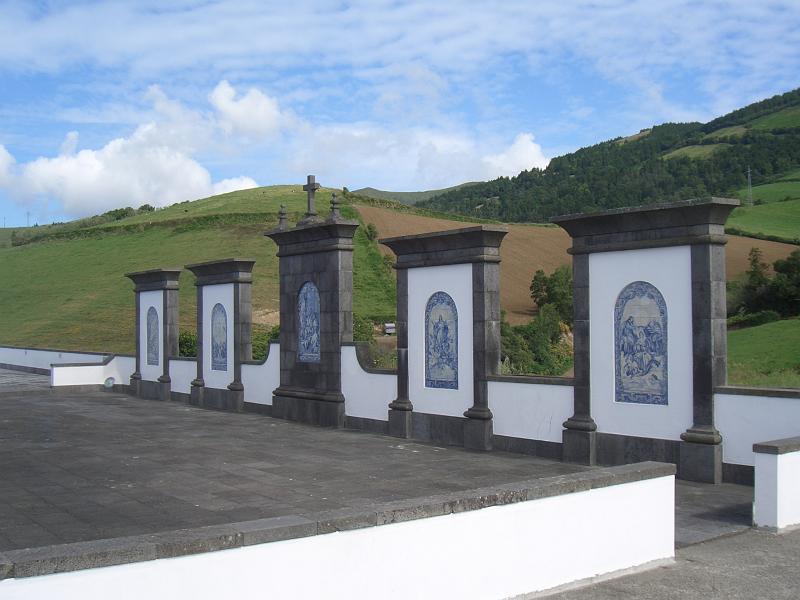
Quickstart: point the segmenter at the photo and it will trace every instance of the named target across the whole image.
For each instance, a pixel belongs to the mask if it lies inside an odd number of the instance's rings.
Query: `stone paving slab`
[[[367,503],[391,502],[584,471],[585,467],[500,452],[481,453],[404,441],[380,435],[321,429],[258,415],[209,411],[177,403],[144,400],[108,392],[86,392],[79,394],[5,396],[0,404],[0,469],[4,479],[0,491],[0,551],[246,521],[257,519],[357,508]]]

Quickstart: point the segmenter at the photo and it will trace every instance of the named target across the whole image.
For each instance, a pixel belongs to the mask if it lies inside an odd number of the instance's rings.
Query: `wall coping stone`
[[[573,214],[554,217],[550,221],[566,230],[573,239],[573,247],[568,250],[572,254],[613,251],[630,249],[699,244],[725,244],[727,240],[724,230],[725,223],[731,211],[740,204],[737,199],[712,197],[643,206],[618,208],[594,213]]]
[[[252,270],[256,259],[250,258],[227,258],[223,259],[186,265],[186,268],[194,274],[196,278],[195,285],[198,286],[232,283],[252,283]]]
[[[132,536],[7,551],[0,555],[0,579],[29,577],[196,554],[277,541],[300,538],[332,532],[358,529],[445,515],[603,488],[622,484],[675,475],[675,465],[655,462],[643,462],[615,467],[597,468],[576,473],[524,481],[448,494],[444,494],[387,503],[378,503],[364,507],[268,518],[242,522]]]
[[[176,268],[160,268],[127,273],[124,276],[132,280],[135,285],[134,291],[138,292],[162,290],[174,290],[178,289],[178,281],[182,268],[174,267]]]
[[[357,221],[338,219],[299,225],[291,229],[274,229],[264,232],[264,236],[272,239],[278,246],[278,257],[337,250],[352,251],[353,247],[353,237],[359,225]]]
[[[734,386],[721,386],[714,389],[714,394],[720,394],[758,396],[787,398],[800,399],[800,389],[794,388],[776,388],[756,387]]]
[[[756,443],[753,446],[753,452],[757,453],[778,455],[796,452],[800,451],[800,436],[789,438]]]
[[[502,227],[485,225],[414,235],[383,238],[378,241],[392,250],[397,257],[395,268],[400,269],[468,263],[485,262],[500,262],[499,247],[508,230]]]
[[[487,381],[523,384],[550,385],[559,386],[575,386],[575,380],[571,377],[548,376],[526,375],[488,375]]]

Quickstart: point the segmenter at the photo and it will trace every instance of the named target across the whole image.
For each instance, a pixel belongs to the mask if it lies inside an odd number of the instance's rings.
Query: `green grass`
[[[370,187],[352,191],[355,194],[381,200],[392,200],[407,205],[413,205],[424,200],[426,200],[436,195],[449,191],[476,184],[478,182],[468,182],[458,185],[441,189],[420,191],[416,192],[397,192],[381,190]]]
[[[2,248],[10,246],[11,232],[14,230],[10,228],[0,228],[0,248]]]
[[[799,243],[795,241],[800,237],[800,199],[782,202],[776,202],[750,207],[739,207],[733,211],[726,224],[726,229],[735,230],[744,235],[753,235],[757,237],[773,236],[789,243]]]
[[[789,172],[780,177],[779,181],[800,181],[800,169]]]
[[[765,324],[760,326],[732,331],[728,335],[728,380],[730,384],[752,386],[800,388],[800,317]]]
[[[253,314],[278,309],[278,263],[275,244],[262,233],[276,224],[276,215],[252,215],[254,209],[275,210],[280,202],[287,204],[295,217],[305,206],[305,200],[287,196],[288,185],[279,190],[268,189],[268,194],[241,193],[184,204],[152,213],[158,217],[151,227],[107,229],[104,234],[81,237],[78,230],[74,239],[50,239],[15,247],[0,247],[0,278],[6,283],[0,289],[0,343],[5,344],[128,353],[133,351],[134,301],[131,282],[124,277],[125,272],[161,267],[183,266],[190,263],[236,256],[255,257],[253,292]],[[354,309],[362,315],[388,317],[395,312],[394,278],[388,268],[376,269],[375,265],[381,260],[379,249],[360,232],[356,236],[354,254]],[[181,275],[180,320],[182,329],[194,329],[196,308],[192,274],[186,271]],[[203,217],[225,214],[228,207],[240,210],[245,218],[242,223],[222,224],[205,221]],[[330,189],[318,195],[318,212],[327,214]],[[342,213],[349,218],[357,215],[350,206],[342,206]],[[178,210],[183,214],[183,223],[168,215]],[[128,219],[116,223],[124,225]]]
[[[779,111],[758,118],[750,122],[748,126],[758,130],[769,130],[787,128],[800,127],[800,106],[791,106]]]
[[[664,159],[668,159],[686,157],[692,159],[703,159],[708,157],[716,151],[729,146],[729,144],[706,144],[702,145],[697,145],[685,146],[672,151],[663,156]]]
[[[722,128],[711,132],[703,136],[708,139],[718,139],[732,136],[739,137],[745,134],[748,129],[742,125],[736,125]]]
[[[783,180],[776,182],[753,186],[752,191],[753,199],[762,201],[768,203],[785,200],[787,197],[791,199],[800,199],[800,181]],[[748,192],[747,188],[743,188],[736,191],[736,196],[744,201],[747,198]]]

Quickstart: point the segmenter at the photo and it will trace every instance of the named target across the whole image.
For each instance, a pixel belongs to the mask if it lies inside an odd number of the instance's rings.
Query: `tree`
[[[573,319],[572,274],[570,265],[560,265],[549,277],[542,269],[536,270],[530,286],[531,297],[540,309],[549,304],[553,305],[561,321],[571,325]]]
[[[748,257],[749,267],[744,276],[744,282],[742,288],[742,307],[745,312],[755,312],[767,308],[767,303],[766,294],[769,281],[768,264],[763,261],[761,250],[756,247],[752,247]]]

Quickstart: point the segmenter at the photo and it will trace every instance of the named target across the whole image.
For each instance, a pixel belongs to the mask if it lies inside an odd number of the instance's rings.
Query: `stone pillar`
[[[409,271],[431,267],[466,264],[471,266],[469,273],[472,304],[472,315],[460,315],[471,320],[472,330],[472,405],[464,413],[463,434],[464,446],[473,449],[490,450],[492,443],[492,415],[488,402],[488,377],[499,373],[500,357],[499,247],[507,231],[496,227],[480,226],[434,233],[383,239],[381,243],[392,249],[397,257],[396,266],[397,274],[398,397],[389,405],[389,433],[398,437],[411,437],[412,431],[413,398],[409,398],[409,350],[408,345],[409,299]],[[442,288],[446,293],[447,284],[443,281]]]
[[[628,251],[685,246],[689,248],[690,264],[670,274],[674,281],[689,282],[691,290],[691,356],[693,425],[680,435],[677,461],[681,478],[709,482],[721,482],[721,437],[714,425],[713,396],[715,388],[726,383],[726,336],[724,224],[731,211],[739,204],[736,199],[712,198],[633,208],[625,208],[583,215],[569,215],[552,219],[572,236],[573,245],[569,252],[573,255],[575,383],[574,415],[564,423],[563,454],[565,460],[592,465],[600,454],[610,457],[613,450],[603,453],[603,432],[598,432],[592,414],[591,401],[616,402],[616,399],[599,398],[591,386],[592,367],[597,368],[595,358],[607,366],[607,356],[590,357],[590,317],[608,318],[590,314],[593,290],[588,289],[593,255],[612,252],[621,259]],[[615,435],[613,451],[629,460],[664,460],[665,443],[674,444],[672,440],[644,439],[629,435]],[[614,357],[616,349],[612,346],[606,350]],[[661,448],[662,456],[655,455],[656,447]]]
[[[330,217],[326,220],[316,215],[312,197],[318,186],[310,176],[307,188],[309,195],[309,211],[296,227],[289,229],[283,215],[278,228],[264,233],[278,245],[280,282],[280,386],[273,391],[272,416],[327,427],[344,427],[345,409],[341,383],[341,345],[352,340],[353,237],[359,223],[341,218],[335,196]]]
[[[241,380],[241,364],[252,359],[252,306],[251,302],[252,270],[255,260],[246,258],[229,258],[185,266],[196,276],[197,298],[197,377],[191,384],[190,403],[203,407],[228,410],[242,411],[244,403],[243,386]]]
[[[164,400],[169,400],[171,384],[169,369],[170,357],[178,355],[178,281],[181,269],[158,269],[129,273],[124,275],[133,281],[136,301],[136,366],[130,382],[131,393],[139,397]]]

